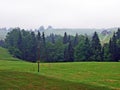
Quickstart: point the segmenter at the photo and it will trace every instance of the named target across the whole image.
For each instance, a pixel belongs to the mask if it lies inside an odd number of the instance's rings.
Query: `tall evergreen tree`
[[[51,35],[51,41],[54,45],[55,43],[55,37],[53,33]]]
[[[116,39],[120,39],[120,28],[118,28],[118,31],[116,33]]]
[[[38,43],[41,39],[41,34],[38,30],[37,39]]]
[[[118,31],[116,33],[116,42],[117,46],[116,44],[117,50],[116,54],[117,56],[117,60],[115,61],[119,61],[120,59],[120,51],[119,53],[120,49],[120,28],[118,28]]]
[[[65,47],[64,52],[64,62],[67,62],[69,60],[68,47]]]
[[[118,61],[118,56],[117,51],[118,53],[117,42],[116,44],[117,40],[116,35],[114,32],[112,39],[110,39],[109,46],[110,51],[111,55],[111,60],[114,61]]]
[[[37,58],[37,40],[34,32],[31,32],[31,53],[32,51],[31,56],[30,54],[31,60],[32,62],[36,62]]]
[[[101,51],[101,46],[99,38],[97,32],[95,32],[92,38],[91,45],[92,55],[92,59],[96,61],[101,61],[101,55],[100,57]]]
[[[42,38],[41,38],[41,33],[38,31],[38,34],[37,34],[37,53],[38,53],[38,56],[36,57],[41,58],[41,53],[40,52],[42,52]],[[40,54],[40,55],[39,55]],[[39,57],[40,56],[40,57]]]
[[[77,44],[78,46],[79,40],[78,39],[78,35],[77,33],[74,39],[74,48]]]
[[[42,39],[44,47],[46,44],[45,35],[43,31],[42,35]]]
[[[89,61],[90,59],[91,54],[90,41],[87,36],[86,36],[84,44],[84,48],[83,46],[84,50],[83,53],[84,51],[85,61]]]
[[[64,34],[63,40],[63,44],[67,44],[68,43],[68,39],[66,31]]]
[[[103,45],[101,52],[100,56],[101,54],[101,61],[104,61],[104,47]]]
[[[68,47],[68,59],[71,63],[72,62],[74,61],[74,49],[70,40]]]
[[[67,43],[71,42],[72,40],[71,41],[71,37],[72,36],[68,35]]]
[[[41,34],[38,30],[37,39],[36,37],[37,41],[37,48],[36,52],[37,56],[36,54],[37,57],[38,67],[38,73],[39,71],[39,64],[41,57],[41,52],[40,54],[41,50]]]
[[[109,44],[109,52],[112,53],[112,39],[110,37]]]
[[[42,48],[40,49],[42,49],[41,53],[42,55],[42,59],[45,61],[47,61],[47,53],[46,42],[45,35],[43,31],[42,36]]]

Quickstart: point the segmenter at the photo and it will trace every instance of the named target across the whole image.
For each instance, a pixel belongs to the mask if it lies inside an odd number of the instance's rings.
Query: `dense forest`
[[[111,37],[109,43],[104,43],[102,46],[97,33],[95,31],[92,37],[87,35],[80,35],[76,34],[75,36],[69,35],[65,32],[63,36],[59,35],[56,35],[52,33],[48,36],[45,36],[44,32],[41,32],[35,33],[31,31],[27,31],[23,29],[17,28],[15,28],[7,34],[5,41],[0,41],[0,45],[8,49],[11,54],[15,57],[20,58],[20,59],[32,62],[36,62],[38,59],[38,57],[40,57],[40,61],[43,62],[65,62],[84,61],[97,61],[101,62],[106,61],[113,61],[118,62],[120,59],[120,30],[119,28],[117,32],[114,32],[112,39]]]

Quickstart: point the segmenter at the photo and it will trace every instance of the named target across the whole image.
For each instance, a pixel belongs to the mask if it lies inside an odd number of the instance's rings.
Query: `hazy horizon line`
[[[102,28],[98,27],[56,27],[52,26],[52,29],[109,29],[116,28],[120,28],[120,27],[100,27]],[[3,26],[5,27],[0,27],[0,29],[4,28],[8,29],[13,28],[18,28],[28,30],[33,30],[38,29],[42,26],[45,28],[43,29],[47,29],[49,25],[47,26],[41,25],[37,28],[27,28],[18,26],[14,27],[7,27]],[[51,25],[50,24],[50,26],[51,26]]]

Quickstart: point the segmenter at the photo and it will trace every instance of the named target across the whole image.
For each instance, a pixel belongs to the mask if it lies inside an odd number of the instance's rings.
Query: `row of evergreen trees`
[[[111,61],[119,61],[120,59],[120,29],[117,29],[119,30],[115,33],[114,34],[112,38],[110,39],[109,43],[109,47],[110,57]]]
[[[76,36],[67,35],[66,31],[63,36],[51,34],[50,35],[45,37],[44,31],[42,34],[39,32],[35,34],[36,33],[29,31],[19,29],[21,28],[16,28],[7,34],[5,41],[5,47],[8,48],[8,49],[12,55],[18,58],[29,61],[34,62],[36,62],[39,56],[40,56],[40,60],[43,62],[64,62],[83,61],[119,61],[120,59],[120,51],[119,53],[120,47],[120,29],[116,32],[110,40],[109,43],[107,43],[103,45],[101,45],[97,32],[94,33],[92,37],[85,35],[80,35],[76,34]]]

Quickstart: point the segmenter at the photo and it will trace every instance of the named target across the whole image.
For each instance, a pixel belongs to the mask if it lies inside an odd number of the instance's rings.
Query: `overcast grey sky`
[[[0,27],[19,27],[29,29],[37,28],[41,25],[48,26],[46,25],[51,25],[56,28],[58,27],[59,28],[102,28],[119,27],[120,25],[120,0],[0,0]]]

